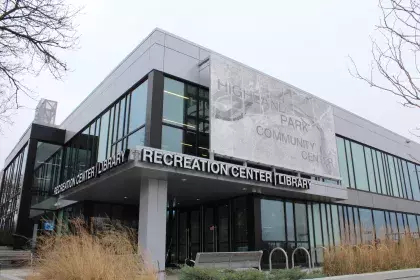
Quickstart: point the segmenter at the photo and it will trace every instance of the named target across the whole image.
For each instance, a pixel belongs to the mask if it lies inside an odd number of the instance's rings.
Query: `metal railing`
[[[279,247],[277,247],[273,249],[272,250],[269,255],[269,269],[271,273],[272,269],[272,254],[276,251],[282,251],[285,257],[286,261],[286,269],[288,269],[289,268],[288,263],[288,256],[286,252],[283,248]]]

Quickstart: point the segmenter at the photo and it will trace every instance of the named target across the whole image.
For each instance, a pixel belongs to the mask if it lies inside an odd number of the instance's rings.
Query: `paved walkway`
[[[7,268],[9,269],[4,269],[0,270],[0,280],[24,280],[26,276],[30,275],[31,271],[31,269],[27,268]],[[165,280],[178,280],[178,276],[176,275],[168,275]]]
[[[7,268],[9,269],[4,269],[0,270],[0,280],[21,280],[26,278],[23,278],[27,276],[30,274],[31,270],[28,268]]]

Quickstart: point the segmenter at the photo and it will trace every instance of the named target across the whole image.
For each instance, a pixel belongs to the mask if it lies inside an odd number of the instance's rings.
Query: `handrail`
[[[290,268],[288,266],[288,256],[286,252],[283,248],[279,247],[277,247],[273,249],[272,250],[269,255],[269,269],[271,273],[272,269],[272,255],[275,251],[279,250],[283,252],[285,256],[286,260],[286,269]]]
[[[313,247],[315,255],[316,253],[316,249],[318,249],[323,248],[325,252],[326,249],[327,251],[327,248],[323,246],[315,246],[317,247]],[[316,267],[315,266],[315,261],[313,257],[312,259],[312,268]]]
[[[292,256],[292,268],[294,268],[294,254],[295,254],[297,250],[304,250],[306,252],[308,259],[308,263],[309,269],[313,268],[311,266],[311,257],[308,250],[306,248],[302,247],[298,247],[293,251]]]

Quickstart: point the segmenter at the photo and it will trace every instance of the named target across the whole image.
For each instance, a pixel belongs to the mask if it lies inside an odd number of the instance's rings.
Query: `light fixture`
[[[241,189],[244,191],[246,191],[248,189],[245,187]]]
[[[129,197],[125,196],[124,199],[127,199]]]
[[[185,178],[182,178],[181,181],[184,182],[188,179]]]
[[[200,198],[195,199],[198,201],[200,201]]]

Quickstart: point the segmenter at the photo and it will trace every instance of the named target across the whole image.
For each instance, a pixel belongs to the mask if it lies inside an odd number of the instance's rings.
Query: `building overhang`
[[[276,185],[265,182],[250,180],[195,170],[147,162],[142,158],[142,151],[145,149],[162,153],[197,159],[202,161],[217,162],[209,160],[150,148],[138,147],[131,151],[127,162],[92,180],[65,191],[58,196],[58,200],[63,200],[79,201],[88,200],[101,201],[113,203],[134,204],[138,203],[140,194],[140,186],[142,179],[149,178],[168,180],[168,198],[180,205],[188,205],[223,199],[251,193],[297,199],[327,202],[347,199],[347,189],[342,186],[330,184],[319,181],[311,180],[309,188],[286,187],[282,185]],[[241,166],[223,163],[230,166]]]

